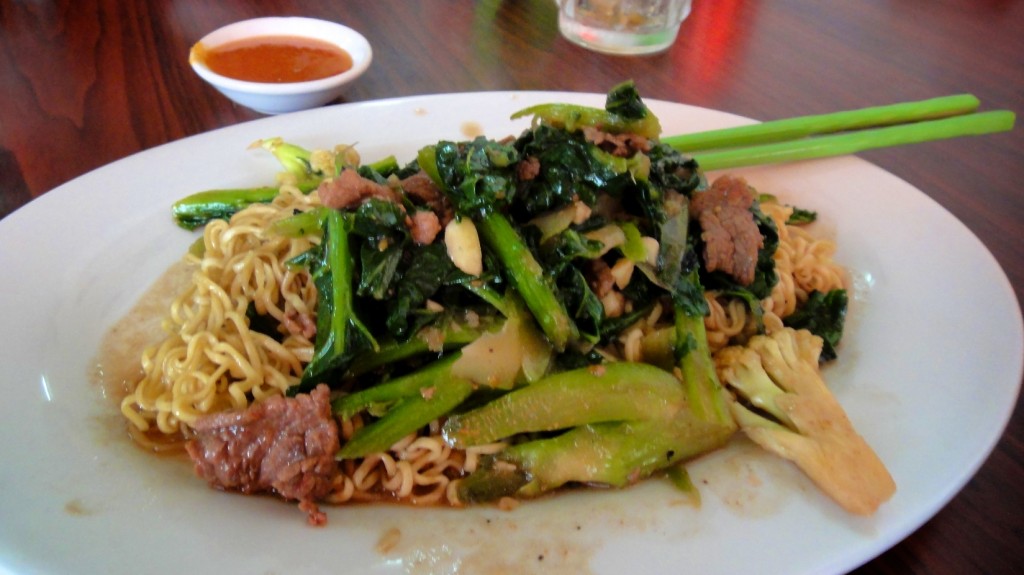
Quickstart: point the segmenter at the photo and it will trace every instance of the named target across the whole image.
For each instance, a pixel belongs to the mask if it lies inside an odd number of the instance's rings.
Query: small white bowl
[[[204,36],[190,51],[189,62],[196,73],[225,96],[243,106],[264,114],[279,114],[317,107],[332,101],[341,95],[348,84],[360,76],[371,64],[372,50],[366,38],[351,28],[329,21],[298,17],[264,17],[237,22],[218,29]],[[331,43],[346,51],[352,57],[352,67],[341,74],[317,80],[286,83],[269,83],[245,81],[229,78],[212,71],[201,58],[198,46],[208,50],[232,41],[259,36],[296,36],[312,38]]]

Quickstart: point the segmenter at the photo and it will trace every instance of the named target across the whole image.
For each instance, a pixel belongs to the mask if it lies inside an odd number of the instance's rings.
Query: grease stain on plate
[[[712,494],[721,501],[725,509],[738,516],[750,518],[761,518],[777,514],[793,496],[814,489],[793,465],[768,453],[745,438],[736,437],[728,448],[712,455],[717,459],[712,465],[702,466],[695,483],[704,494]]]
[[[570,519],[551,517],[546,521],[536,523],[528,519],[520,521],[515,512],[493,511],[494,514],[478,515],[457,522],[445,523],[442,529],[401,529],[394,527],[386,528],[377,543],[377,549],[384,557],[387,564],[401,567],[402,572],[412,575],[444,575],[473,574],[492,575],[546,573],[574,573],[584,575],[591,573],[589,562],[596,549],[596,543],[573,535],[582,531],[582,525]]]
[[[480,123],[472,121],[466,121],[461,124],[460,131],[463,136],[468,139],[472,139],[484,135],[484,131],[483,127]]]

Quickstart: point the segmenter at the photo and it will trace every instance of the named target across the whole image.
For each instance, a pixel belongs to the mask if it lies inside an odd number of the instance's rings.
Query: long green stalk
[[[336,459],[340,460],[364,457],[370,454],[383,452],[403,438],[448,413],[465,400],[473,391],[473,384],[467,380],[453,377],[440,380],[430,389],[430,393],[415,394],[402,399],[381,418],[358,430],[354,436],[346,442],[336,454]]]
[[[231,189],[219,189],[197,192],[179,200],[172,205],[172,213],[177,224],[186,229],[191,230],[201,226],[213,219],[228,219],[236,212],[254,203],[269,203],[279,194],[280,186],[260,186],[262,187]],[[304,182],[297,187],[304,193],[309,193],[316,188],[316,183]]]
[[[978,99],[971,94],[961,94],[911,102],[784,119],[743,126],[705,131],[698,133],[666,137],[661,141],[685,153],[694,154],[707,150],[791,140],[805,137],[863,128],[876,127],[961,115],[975,111],[979,105]]]
[[[981,135],[1011,130],[1016,116],[1010,111],[1001,110],[971,114],[916,123],[807,138],[697,154],[696,159],[703,169],[708,171],[772,163],[777,163],[851,154],[871,149],[887,147],[974,135]]]
[[[686,404],[685,391],[673,374],[644,363],[612,362],[598,369],[580,368],[550,375],[466,413],[452,415],[444,425],[443,435],[450,444],[459,448],[489,443],[526,432],[554,431],[594,423],[613,421],[629,421],[654,418],[670,418]]]
[[[476,224],[482,238],[503,263],[508,272],[510,281],[534,316],[542,330],[556,350],[561,351],[578,336],[577,329],[565,308],[546,279],[543,269],[515,230],[502,213],[490,212],[482,217]]]
[[[422,389],[438,385],[438,383],[453,379],[451,372],[452,366],[460,356],[459,351],[402,376],[333,400],[332,407],[334,414],[343,420],[349,419],[361,411],[379,403],[393,403],[420,394]]]

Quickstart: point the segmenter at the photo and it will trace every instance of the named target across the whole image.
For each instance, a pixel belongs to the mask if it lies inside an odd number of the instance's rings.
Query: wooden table
[[[363,32],[375,47],[374,66],[345,94],[345,103],[407,95],[484,90],[534,89],[603,92],[622,79],[635,78],[645,96],[715,108],[763,120],[968,92],[978,95],[985,108],[1024,111],[1024,3],[1007,0],[970,0],[819,2],[791,0],[696,0],[693,15],[683,24],[680,40],[664,54],[638,58],[611,57],[590,52],[564,41],[557,32],[555,4],[550,0],[457,2],[249,0],[88,0],[31,3],[0,0],[0,217],[80,174],[155,145],[259,117],[219,96],[193,74],[185,61],[189,46],[207,32],[231,21],[266,15],[303,15],[340,21]],[[1005,573],[1024,570],[1024,413],[1018,402],[1014,417],[991,457],[965,489],[933,519],[890,551],[861,568],[858,573]],[[1024,128],[1015,132],[866,153],[862,156],[912,183],[946,207],[984,242],[1008,274],[1019,300],[1024,294]]]

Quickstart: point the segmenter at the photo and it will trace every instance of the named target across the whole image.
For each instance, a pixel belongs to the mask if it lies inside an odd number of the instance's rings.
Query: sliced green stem
[[[421,390],[433,386],[450,377],[452,365],[461,355],[456,352],[449,356],[445,357],[406,375],[391,380],[336,399],[332,403],[332,409],[335,415],[342,419],[349,419],[356,414],[376,404],[393,403],[420,394]]]
[[[279,194],[279,186],[263,186],[263,187],[209,190],[195,193],[179,200],[172,205],[172,215],[179,226],[191,230],[203,225],[214,219],[228,219],[237,212],[252,204],[259,203],[269,203]],[[304,193],[308,193],[317,187],[311,182],[297,187]]]
[[[569,343],[578,337],[578,331],[565,308],[555,293],[542,267],[511,224],[504,215],[496,212],[489,212],[475,223],[483,239],[502,262],[509,275],[509,280],[516,289],[536,319],[542,330],[557,351],[563,351]]]
[[[551,375],[503,396],[467,413],[454,415],[446,422],[443,432],[447,441],[457,448],[488,443],[526,432],[550,431],[599,422],[637,420],[651,418],[669,418],[684,405],[684,394],[678,380],[668,372],[646,364],[619,362],[588,368],[583,368]]]
[[[690,408],[697,416],[706,421],[717,422],[734,428],[724,389],[719,381],[709,348],[703,316],[690,314],[677,305],[675,311],[675,345],[682,377]]]
[[[493,500],[505,496],[533,497],[573,482],[621,487],[637,482],[662,469],[674,466],[720,447],[728,441],[734,431],[730,427],[706,421],[684,408],[672,417],[628,422],[611,422],[580,426],[555,437],[524,442],[507,448],[488,460],[475,472],[460,482],[458,492],[459,499],[467,503]]]
[[[411,358],[438,352],[424,335],[416,335],[408,340],[400,342],[394,341],[381,342],[379,350],[374,353],[366,353],[354,359],[347,370],[347,375],[352,376],[361,375],[381,366],[391,365]],[[456,350],[474,341],[487,330],[461,326],[457,329],[449,326],[442,331],[441,340],[441,351],[449,351]]]
[[[473,384],[463,378],[438,378],[433,386],[423,388],[417,393],[401,400],[382,417],[369,425],[359,429],[351,439],[343,445],[336,455],[336,459],[351,459],[385,451],[403,438],[433,421],[447,414],[465,400],[473,391]]]
[[[271,232],[285,237],[294,238],[300,238],[311,234],[316,235],[321,235],[323,231],[323,226],[330,208],[319,207],[274,222],[270,227]]]
[[[253,203],[264,203],[269,202],[279,193],[279,188],[272,186],[245,189],[221,189],[204,191],[192,194],[172,204],[172,213],[178,225],[186,229],[191,230],[203,225],[213,219],[228,219],[236,212]]]

